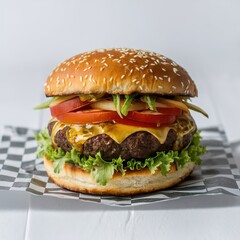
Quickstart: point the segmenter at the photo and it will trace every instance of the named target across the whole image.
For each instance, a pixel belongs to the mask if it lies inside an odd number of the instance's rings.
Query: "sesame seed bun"
[[[56,184],[62,187],[70,190],[79,192],[95,194],[104,195],[117,195],[121,196],[128,195],[133,195],[143,193],[151,192],[168,188],[174,186],[182,181],[191,174],[195,166],[194,162],[190,162],[186,164],[181,168],[177,170],[175,165],[173,164],[170,171],[167,176],[163,176],[159,170],[156,171],[155,174],[151,174],[147,168],[141,170],[127,171],[123,177],[120,173],[115,173],[112,179],[109,180],[106,186],[102,186],[96,183],[89,173],[84,172],[82,169],[71,164],[65,163],[64,167],[59,174],[55,173],[52,162],[45,157],[44,160],[44,164],[47,172],[51,180]]]
[[[101,94],[105,93],[112,94],[130,94],[134,92],[142,94],[177,95],[193,97],[197,96],[197,89],[193,81],[187,72],[180,66],[170,59],[162,55],[151,52],[139,50],[120,48],[122,49],[105,49],[88,52],[77,55],[65,61],[55,68],[52,73],[48,78],[45,84],[45,92],[46,96],[56,96],[76,94]]]

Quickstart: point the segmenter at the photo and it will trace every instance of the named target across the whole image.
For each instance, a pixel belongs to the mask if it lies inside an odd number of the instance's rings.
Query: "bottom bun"
[[[175,165],[172,165],[169,173],[164,177],[158,169],[154,174],[150,173],[149,169],[145,169],[132,171],[126,171],[126,173],[123,177],[121,173],[115,173],[112,179],[109,180],[106,186],[102,186],[96,183],[90,174],[83,171],[82,169],[71,164],[66,163],[60,173],[54,173],[53,163],[44,156],[44,164],[47,172],[51,180],[56,184],[64,188],[74,191],[85,193],[97,194],[102,195],[117,195],[121,196],[128,195],[133,195],[143,193],[151,192],[168,188],[173,186],[183,181],[186,177],[190,175],[196,165],[192,161],[184,165],[184,167],[177,170]]]

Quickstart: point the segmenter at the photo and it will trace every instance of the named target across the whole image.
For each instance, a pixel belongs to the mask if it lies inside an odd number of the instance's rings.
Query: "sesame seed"
[[[158,80],[157,76],[154,76],[155,80]]]
[[[112,77],[109,79],[110,83],[113,79],[113,77]]]
[[[146,74],[143,74],[142,78],[145,78]]]
[[[151,69],[148,70],[152,73],[153,73],[153,70]]]
[[[106,63],[103,64],[107,67],[108,67],[108,64]]]
[[[178,69],[174,67],[173,70],[173,71],[176,75],[180,76],[179,72],[178,74]]]
[[[137,66],[136,69],[138,72],[140,70]]]
[[[50,85],[47,85],[47,90],[50,91]]]
[[[171,64],[173,66],[177,66],[177,65],[173,60]]]
[[[141,81],[136,81],[137,86],[140,82]]]
[[[158,58],[162,59],[161,60],[165,62],[166,60],[166,58],[165,60],[163,56],[162,56]]]
[[[61,80],[64,85],[65,80],[66,79],[63,79]]]
[[[88,76],[89,75],[85,75],[85,80]]]
[[[163,87],[164,86],[158,85],[158,88],[162,89]]]
[[[71,80],[68,85],[71,86],[72,84]]]
[[[165,72],[166,72],[166,69],[164,68],[161,69]]]
[[[126,76],[124,75],[122,75],[121,78],[122,79]]]
[[[176,89],[176,86],[172,86],[173,89]]]
[[[84,71],[84,72],[88,70],[86,67],[83,71]]]
[[[158,78],[161,80],[163,80],[163,78],[161,77]]]
[[[184,89],[184,84],[182,80],[181,83],[181,84]]]
[[[137,81],[137,79],[133,79],[132,81],[133,83]]]
[[[106,77],[105,76],[103,80],[105,84],[106,81]]]
[[[81,83],[83,79],[81,75],[79,78],[79,79]]]
[[[101,66],[100,71],[103,71],[104,69],[104,67],[102,67]]]
[[[131,75],[133,71],[133,69],[131,69],[129,73],[129,75]]]
[[[170,83],[171,82],[171,78],[169,76],[168,78],[168,82]]]
[[[125,64],[124,62],[123,66],[127,66],[126,62]]]
[[[71,78],[74,78],[74,75],[70,75]]]
[[[53,79],[53,78],[51,76],[50,81],[51,83]]]
[[[139,89],[142,90],[143,90],[142,86],[139,86]]]

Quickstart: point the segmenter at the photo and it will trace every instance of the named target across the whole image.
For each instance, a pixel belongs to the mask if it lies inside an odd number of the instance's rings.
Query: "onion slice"
[[[158,98],[157,97],[156,106],[157,107],[173,107],[178,108],[186,112],[189,112],[189,110],[185,103],[178,101],[170,99]]]
[[[109,110],[116,111],[116,109],[114,105],[113,101],[109,100],[101,100],[103,101],[98,101],[91,104],[90,106],[95,109]],[[146,103],[142,102],[138,102],[136,101],[131,104],[128,110],[128,111],[132,111],[143,110],[148,109],[148,107]],[[124,102],[124,101],[121,100],[120,104],[121,108]]]

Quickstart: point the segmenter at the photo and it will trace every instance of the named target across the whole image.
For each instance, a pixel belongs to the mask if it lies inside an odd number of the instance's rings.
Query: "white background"
[[[120,47],[140,48],[161,53],[171,58],[187,69],[199,88],[199,98],[193,101],[209,112],[210,120],[196,114],[196,118],[199,126],[223,125],[236,152],[239,151],[240,131],[239,123],[240,113],[239,101],[240,37],[240,1],[206,0],[199,1],[185,0],[170,0],[166,1],[156,0],[124,0],[120,1],[94,0],[85,1],[69,0],[0,0],[0,125],[28,126],[36,129],[45,125],[47,120],[40,112],[31,109],[43,100],[43,84],[52,69],[62,61],[78,53],[99,48]],[[75,235],[82,239],[100,238],[131,239],[157,239],[161,238],[173,239],[177,236],[181,239],[198,239],[238,239],[240,231],[238,226],[240,213],[240,203],[238,199],[229,197],[185,200],[137,209],[124,210],[74,202],[69,206],[65,200],[48,200],[23,194],[0,192],[1,205],[0,210],[0,239],[46,239],[57,237],[62,240]],[[240,153],[235,159],[239,162]],[[40,225],[45,231],[41,231]]]

